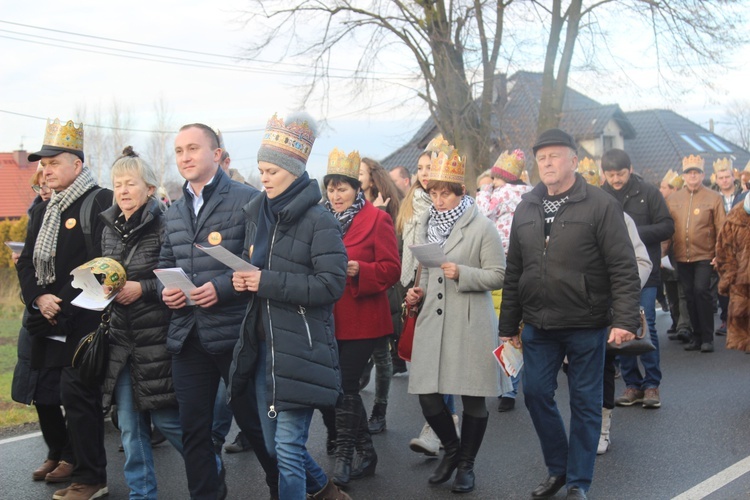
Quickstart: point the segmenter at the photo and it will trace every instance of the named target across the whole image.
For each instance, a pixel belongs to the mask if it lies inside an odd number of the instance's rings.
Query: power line
[[[12,25],[36,30],[40,30],[59,33],[68,35],[124,44],[138,46],[183,53],[222,58],[237,61],[271,64],[275,66],[290,66],[294,68],[299,68],[298,64],[244,57],[231,56],[224,54],[205,52],[130,41],[80,33],[31,25],[9,21],[0,20],[0,23]],[[376,76],[380,75],[384,76],[388,76],[399,79],[410,78],[410,75],[401,75],[394,73],[384,72],[369,70],[361,70],[360,73]],[[328,67],[329,70],[351,73],[352,70],[342,68]],[[332,75],[327,75],[332,78],[351,78],[350,76]],[[305,73],[298,71],[291,71],[286,74],[294,74],[305,75]],[[126,50],[107,47],[94,46],[100,48],[108,48],[112,50]],[[40,35],[26,35],[29,36],[47,38]],[[82,42],[69,41],[69,43],[74,43],[83,44]],[[169,57],[167,56],[158,56],[155,54],[148,54],[158,57]],[[60,42],[60,39],[48,38]],[[281,72],[281,70],[276,70],[273,72]],[[222,64],[220,63],[208,63],[211,64]]]

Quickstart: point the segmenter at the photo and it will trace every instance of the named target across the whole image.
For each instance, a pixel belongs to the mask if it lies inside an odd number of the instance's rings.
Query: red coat
[[[387,213],[366,202],[363,208],[354,218],[343,240],[347,251],[349,261],[357,261],[359,265],[359,274],[354,277],[348,277],[344,294],[334,307],[335,335],[338,340],[350,340],[376,338],[394,333],[387,294],[387,290],[399,280],[401,269],[397,242],[394,227],[390,217]]]

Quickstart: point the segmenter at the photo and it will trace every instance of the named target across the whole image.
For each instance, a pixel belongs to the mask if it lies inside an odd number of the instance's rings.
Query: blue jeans
[[[620,356],[620,364],[623,380],[628,388],[642,390],[659,387],[662,376],[660,368],[660,357],[657,331],[655,324],[655,315],[656,287],[648,287],[641,289],[640,304],[644,311],[650,333],[650,337],[657,350],[638,356]],[[639,357],[644,370],[644,375],[640,371],[638,365]]]
[[[231,427],[233,416],[232,410],[230,406],[227,402],[227,388],[223,378],[219,382],[216,399],[214,405],[214,412],[212,428],[212,438],[215,443],[223,444]]]
[[[592,482],[601,422],[603,375],[606,340],[606,329],[584,329],[542,330],[526,324],[522,332],[524,367],[523,375],[525,401],[541,444],[546,466],[550,475],[567,475],[567,488],[577,486],[587,492]],[[557,386],[557,379],[563,360],[567,356],[569,364],[567,375],[570,397],[571,420],[569,438],[554,397]]]
[[[182,432],[179,420],[179,413],[177,408],[169,408],[147,411],[137,411],[134,406],[133,392],[131,380],[130,363],[128,362],[119,374],[114,391],[114,400],[117,406],[117,415],[125,457],[124,472],[125,479],[130,491],[129,499],[134,500],[157,499],[157,487],[151,443],[151,422],[156,426],[175,448],[182,454]],[[148,418],[150,414],[150,424]]]
[[[266,402],[266,348],[262,344],[258,354],[255,377],[258,412],[268,453],[277,459],[279,474],[279,498],[283,500],[305,500],[308,493],[313,495],[323,489],[328,481],[326,474],[310,455],[306,447],[312,415],[314,411],[313,407],[297,410],[279,411],[274,419],[268,416],[269,408]]]

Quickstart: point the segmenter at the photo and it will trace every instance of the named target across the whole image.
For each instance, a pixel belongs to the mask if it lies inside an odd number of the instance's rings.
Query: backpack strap
[[[80,222],[85,241],[87,252],[89,256],[101,254],[101,252],[97,253],[92,253],[93,246],[92,235],[92,224],[91,224],[93,205],[96,195],[104,188],[98,187],[88,193],[81,206],[79,217]]]

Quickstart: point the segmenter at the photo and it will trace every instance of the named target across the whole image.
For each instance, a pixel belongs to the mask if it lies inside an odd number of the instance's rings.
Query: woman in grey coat
[[[438,243],[448,259],[440,268],[424,269],[420,282],[407,292],[406,302],[413,305],[421,302],[421,311],[416,324],[413,348],[409,392],[418,395],[424,416],[444,445],[445,453],[441,462],[429,480],[431,484],[443,483],[451,478],[454,470],[458,469],[452,488],[453,492],[468,492],[474,489],[474,461],[484,435],[488,418],[485,397],[496,397],[498,391],[496,362],[492,352],[498,346],[497,323],[490,292],[503,286],[505,260],[500,237],[492,222],[479,212],[472,198],[465,195],[463,161],[456,150],[446,144],[439,153],[433,154],[428,192],[434,204],[425,215],[419,239],[423,243]],[[461,438],[457,435],[451,415],[444,403],[442,394],[461,395],[464,409]]]

